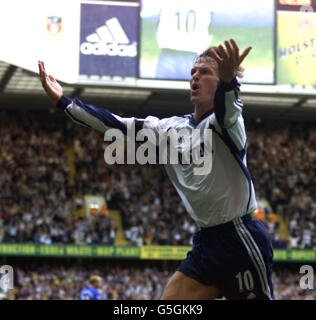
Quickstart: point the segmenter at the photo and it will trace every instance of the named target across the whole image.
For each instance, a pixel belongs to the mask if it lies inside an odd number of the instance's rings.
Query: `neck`
[[[194,119],[197,123],[203,115],[209,111],[213,109],[213,105],[195,105],[194,115]]]

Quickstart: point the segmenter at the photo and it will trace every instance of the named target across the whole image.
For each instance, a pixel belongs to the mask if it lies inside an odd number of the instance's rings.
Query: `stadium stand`
[[[19,266],[15,268],[16,272],[15,286],[14,290],[5,292],[0,290],[0,300],[8,299],[25,300],[78,300],[78,294],[83,287],[85,287],[90,276],[96,274],[102,277],[103,280],[100,291],[100,300],[158,300],[170,274],[176,268],[176,263],[170,262],[166,264],[150,262],[135,263],[128,261],[103,261],[100,265],[90,261],[83,264],[77,261],[70,264],[63,262],[55,263],[51,261],[41,262],[28,261],[28,263],[17,262],[16,260],[11,264]],[[301,275],[298,272],[297,266],[288,268],[278,266],[273,273],[275,300],[316,300],[316,289],[309,290],[301,289],[299,284]]]
[[[3,145],[0,160],[2,168],[0,176],[2,188],[1,204],[2,242],[69,243],[112,243],[111,234],[116,233],[118,243],[170,245],[189,245],[196,227],[187,214],[179,198],[161,166],[121,165],[109,166],[104,163],[105,144],[101,134],[85,128],[71,125],[66,119],[50,119],[48,123],[39,117],[15,116],[14,120],[3,124],[0,132]],[[248,163],[255,183],[260,211],[254,214],[265,223],[275,247],[296,247],[306,249],[316,249],[316,227],[314,223],[316,213],[315,194],[315,149],[315,127],[304,123],[279,125],[248,123]],[[86,216],[83,209],[84,195],[88,194],[104,196],[109,210],[108,215]],[[76,226],[69,231],[69,225]]]
[[[29,114],[21,111],[15,111],[14,116],[8,112],[1,115],[0,138],[2,145],[0,156],[0,183],[1,187],[0,210],[0,242],[5,243],[116,245],[190,245],[196,226],[186,213],[182,204],[161,166],[120,165],[108,166],[104,161],[105,146],[102,134],[73,124],[62,115],[51,114],[46,111]],[[290,123],[258,122],[250,119],[247,124],[248,138],[248,162],[257,192],[259,210],[253,214],[264,222],[270,234],[274,248],[289,248],[316,249],[316,228],[315,224],[316,206],[315,198],[316,151],[316,127],[308,123]],[[17,268],[20,284],[13,296],[17,299],[76,299],[76,294],[90,272],[80,266],[76,269],[59,266],[55,269],[36,265],[32,268],[23,269],[19,264]],[[151,265],[147,269],[140,263],[132,269],[118,265],[112,273],[105,271],[101,274],[105,280],[103,299],[158,299],[167,278],[167,270]],[[315,299],[315,291],[301,291],[297,289],[298,276],[296,272],[281,269],[274,272],[277,299]],[[103,196],[107,207],[102,211],[86,213],[85,195]]]

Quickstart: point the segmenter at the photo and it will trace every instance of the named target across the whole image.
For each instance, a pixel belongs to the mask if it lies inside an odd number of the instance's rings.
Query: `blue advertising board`
[[[116,76],[127,77],[137,77],[138,69],[138,50],[139,18],[139,5],[136,3],[119,3],[107,2],[97,3],[81,3],[80,49],[80,62],[79,71],[80,75]]]

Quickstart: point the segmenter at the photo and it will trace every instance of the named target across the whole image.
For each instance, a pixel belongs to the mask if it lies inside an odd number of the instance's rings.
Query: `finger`
[[[40,79],[43,81],[46,77],[46,73],[44,65],[42,61],[39,61],[38,63],[39,67],[39,71]]]
[[[42,61],[38,61],[39,72],[41,75],[43,68],[41,62]]]
[[[39,67],[43,70],[45,70],[45,69],[43,61],[38,61],[38,63]]]
[[[239,64],[243,63],[242,62],[249,53],[251,51],[252,47],[251,46],[246,49],[244,51],[241,55],[240,57]]]
[[[229,59],[234,63],[236,61],[235,58],[232,48],[229,42],[230,41],[225,41],[225,45],[228,53],[229,55]],[[238,63],[238,60],[237,61]]]
[[[233,39],[234,38],[230,39],[230,42],[233,48],[235,56],[236,61],[240,60],[239,59],[239,48],[235,40]]]
[[[227,53],[222,45],[219,45],[219,50],[221,55],[223,59],[223,61],[227,61],[228,59],[229,58]]]
[[[221,63],[223,60],[223,59],[219,57],[219,56],[214,49],[211,49],[210,52],[212,56],[216,61],[217,63]]]

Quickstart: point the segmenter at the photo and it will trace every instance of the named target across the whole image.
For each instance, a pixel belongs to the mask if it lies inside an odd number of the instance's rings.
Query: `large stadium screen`
[[[243,82],[247,83],[274,84],[274,35],[275,17],[274,0],[216,0],[212,1],[198,0],[163,0],[159,1],[141,0],[141,20],[140,67],[139,74],[141,78],[185,80],[189,79],[192,65],[196,56],[210,46],[219,44],[230,38],[235,38],[241,50],[251,45],[253,49],[243,64],[246,70]]]
[[[315,70],[316,60],[316,0],[293,1],[277,0],[277,11],[277,84],[306,85],[316,85],[316,73],[311,70]]]

